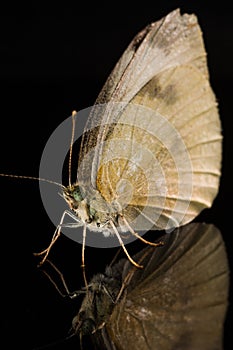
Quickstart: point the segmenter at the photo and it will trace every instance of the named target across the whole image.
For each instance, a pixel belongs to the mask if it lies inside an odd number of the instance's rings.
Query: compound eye
[[[92,334],[96,327],[95,323],[92,319],[88,318],[82,323],[81,330],[83,335],[88,335]]]
[[[90,335],[95,330],[96,326],[94,321],[90,318],[86,318],[85,319],[86,315],[85,311],[80,311],[78,315],[74,317],[72,324],[72,326],[76,334],[78,333],[82,333],[82,335]]]
[[[73,198],[78,202],[80,202],[84,199],[83,194],[79,186],[78,186],[73,190],[72,194]]]

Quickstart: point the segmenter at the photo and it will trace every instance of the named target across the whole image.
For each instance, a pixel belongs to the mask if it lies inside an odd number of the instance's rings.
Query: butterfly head
[[[72,325],[73,330],[75,334],[89,335],[93,334],[97,330],[101,328],[106,322],[111,314],[115,304],[115,301],[121,287],[121,278],[117,278],[113,275],[110,267],[107,267],[105,273],[106,274],[98,274],[93,277],[88,287],[88,291],[85,296],[82,303],[81,307],[77,315],[73,318]]]
[[[75,214],[83,223],[91,223],[93,219],[93,214],[95,213],[91,211],[87,202],[87,199],[84,191],[82,187],[78,184],[74,184],[66,187],[63,190],[63,196],[69,207]]]
[[[84,200],[85,196],[83,189],[77,184],[75,184],[70,186],[64,187],[63,192],[63,196],[66,201],[71,209],[73,210],[77,209],[80,203]]]
[[[89,335],[96,330],[96,325],[94,319],[91,317],[87,317],[86,313],[83,311],[84,312],[79,312],[79,314],[73,318],[72,327],[76,335],[77,334],[81,333],[83,335]]]

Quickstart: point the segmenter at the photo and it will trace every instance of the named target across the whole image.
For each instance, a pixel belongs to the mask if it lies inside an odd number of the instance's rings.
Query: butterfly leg
[[[70,292],[66,283],[63,275],[59,269],[48,259],[47,258],[46,263],[47,263],[56,271],[59,276],[66,293],[63,293],[54,280],[47,271],[43,270],[45,269],[42,270],[43,272],[54,286],[58,292],[62,297],[66,297],[67,295],[72,297],[72,293]]]
[[[132,264],[138,268],[143,268],[143,266],[138,264],[132,259],[127,250],[124,244],[118,231],[117,230],[117,229],[112,221],[110,221],[110,223],[118,239],[120,244],[129,260]]]
[[[100,330],[105,326],[106,322],[102,322],[97,328],[92,331],[92,335],[93,334]]]
[[[114,304],[117,304],[121,296],[124,291],[126,286],[129,285],[130,282],[136,270],[134,265],[133,267],[128,273],[125,277],[123,281],[122,280],[122,285],[114,302]],[[138,262],[139,263],[141,264],[150,251],[152,251],[153,248],[149,248],[152,249],[148,251],[148,250],[142,255]]]
[[[35,256],[39,256],[44,255],[43,258],[39,264],[40,267],[45,261],[46,260],[49,253],[52,247],[58,238],[59,238],[60,234],[61,226],[59,225],[56,229],[53,236],[51,241],[48,247],[42,251],[38,253],[34,253]]]
[[[85,263],[85,252],[86,236],[86,224],[84,224],[83,229],[83,233],[82,250],[82,263],[81,265],[83,273],[83,276],[85,287],[88,295],[88,285],[86,276]]]
[[[154,243],[146,240],[133,230],[133,229],[129,224],[127,220],[125,219],[123,215],[121,217],[128,229],[133,235],[143,242],[147,244],[155,247],[162,246],[164,245],[164,242],[162,241]]]
[[[59,238],[61,231],[62,226],[66,226],[63,223],[65,216],[67,215],[76,220],[77,222],[77,217],[75,217],[72,213],[67,210],[64,211],[59,224],[56,229],[54,233],[51,241],[48,247],[42,251],[38,253],[34,253],[35,256],[39,256],[44,255],[43,258],[39,264],[40,267],[45,261],[46,260],[49,253],[52,247],[58,238]],[[75,224],[77,226],[78,224],[79,223]]]
[[[70,299],[74,299],[80,295],[86,293],[86,289],[83,289],[76,291],[71,292],[68,287],[64,277],[61,271],[57,268],[55,264],[53,263],[48,259],[47,258],[46,263],[50,265],[52,269],[53,270],[57,273],[61,281],[63,288],[65,292],[62,291],[62,290],[55,281],[53,277],[52,278],[50,273],[49,273],[44,269],[42,269],[42,271],[46,276],[49,280],[54,286],[58,292],[62,297],[69,297]]]

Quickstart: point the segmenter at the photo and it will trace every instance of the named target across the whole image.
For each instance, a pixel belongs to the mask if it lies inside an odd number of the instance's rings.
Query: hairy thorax
[[[120,204],[115,201],[112,203],[108,203],[101,195],[97,190],[93,189],[86,191],[83,187],[78,184],[74,184],[67,187],[63,190],[63,196],[72,211],[78,219],[92,231],[102,232],[106,236],[113,234],[112,227],[110,223],[111,222],[118,227],[119,231],[125,231],[121,224],[121,211]]]

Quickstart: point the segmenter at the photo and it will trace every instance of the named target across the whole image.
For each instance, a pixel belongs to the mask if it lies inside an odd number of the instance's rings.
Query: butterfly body
[[[113,70],[88,114],[88,118],[84,129],[79,156],[76,183],[67,187],[64,193],[64,197],[78,222],[93,231],[102,233],[105,237],[124,232],[146,232],[152,229],[169,231],[186,224],[191,221],[205,208],[210,207],[218,191],[221,169],[222,138],[220,120],[215,96],[210,85],[205,49],[201,30],[195,15],[181,15],[178,8],[160,20],[148,26],[134,38]]]
[[[195,14],[182,14],[176,9],[163,18],[148,26],[135,36],[115,66],[92,107],[88,111],[88,116],[82,134],[78,163],[76,182],[71,185],[71,162],[72,146],[76,138],[73,125],[70,147],[69,178],[69,187],[62,186],[64,197],[71,211],[64,210],[49,247],[40,253],[45,255],[44,262],[50,249],[59,236],[63,227],[83,227],[83,262],[86,233],[86,228],[100,234],[94,235],[93,246],[102,246],[102,240],[94,238],[102,233],[105,237],[115,235],[119,244],[124,247],[120,233],[127,232],[138,239],[146,232],[152,230],[164,230],[169,232],[190,222],[198,216],[202,210],[211,206],[218,192],[221,173],[222,151],[222,133],[216,97],[210,85],[206,54],[202,33]],[[74,219],[75,223],[66,225],[64,219],[66,215]],[[79,120],[75,111],[72,115],[72,121]],[[77,233],[75,240],[80,241],[80,237]],[[46,163],[48,158],[45,153]]]
[[[115,305],[115,301],[118,295],[121,288],[121,270],[124,264],[125,260],[123,258],[117,265],[112,268],[107,266],[105,273],[103,274],[100,273],[94,276],[89,285],[88,288],[90,292],[85,300],[78,314],[74,318],[72,324],[73,329],[76,334],[81,332],[84,335],[89,335],[95,332],[103,326],[107,321]]]
[[[99,232],[103,233],[106,237],[114,233],[110,221],[116,226],[119,226],[119,230],[120,232],[124,232],[124,228],[120,223],[120,212],[121,214],[120,206],[117,202],[109,204],[106,201],[96,189],[92,189],[88,188],[88,191],[85,191],[83,185],[82,187],[76,184],[65,188],[63,194],[64,198],[68,204],[70,209],[74,212],[78,220],[80,220],[82,225],[86,225],[92,231]]]

